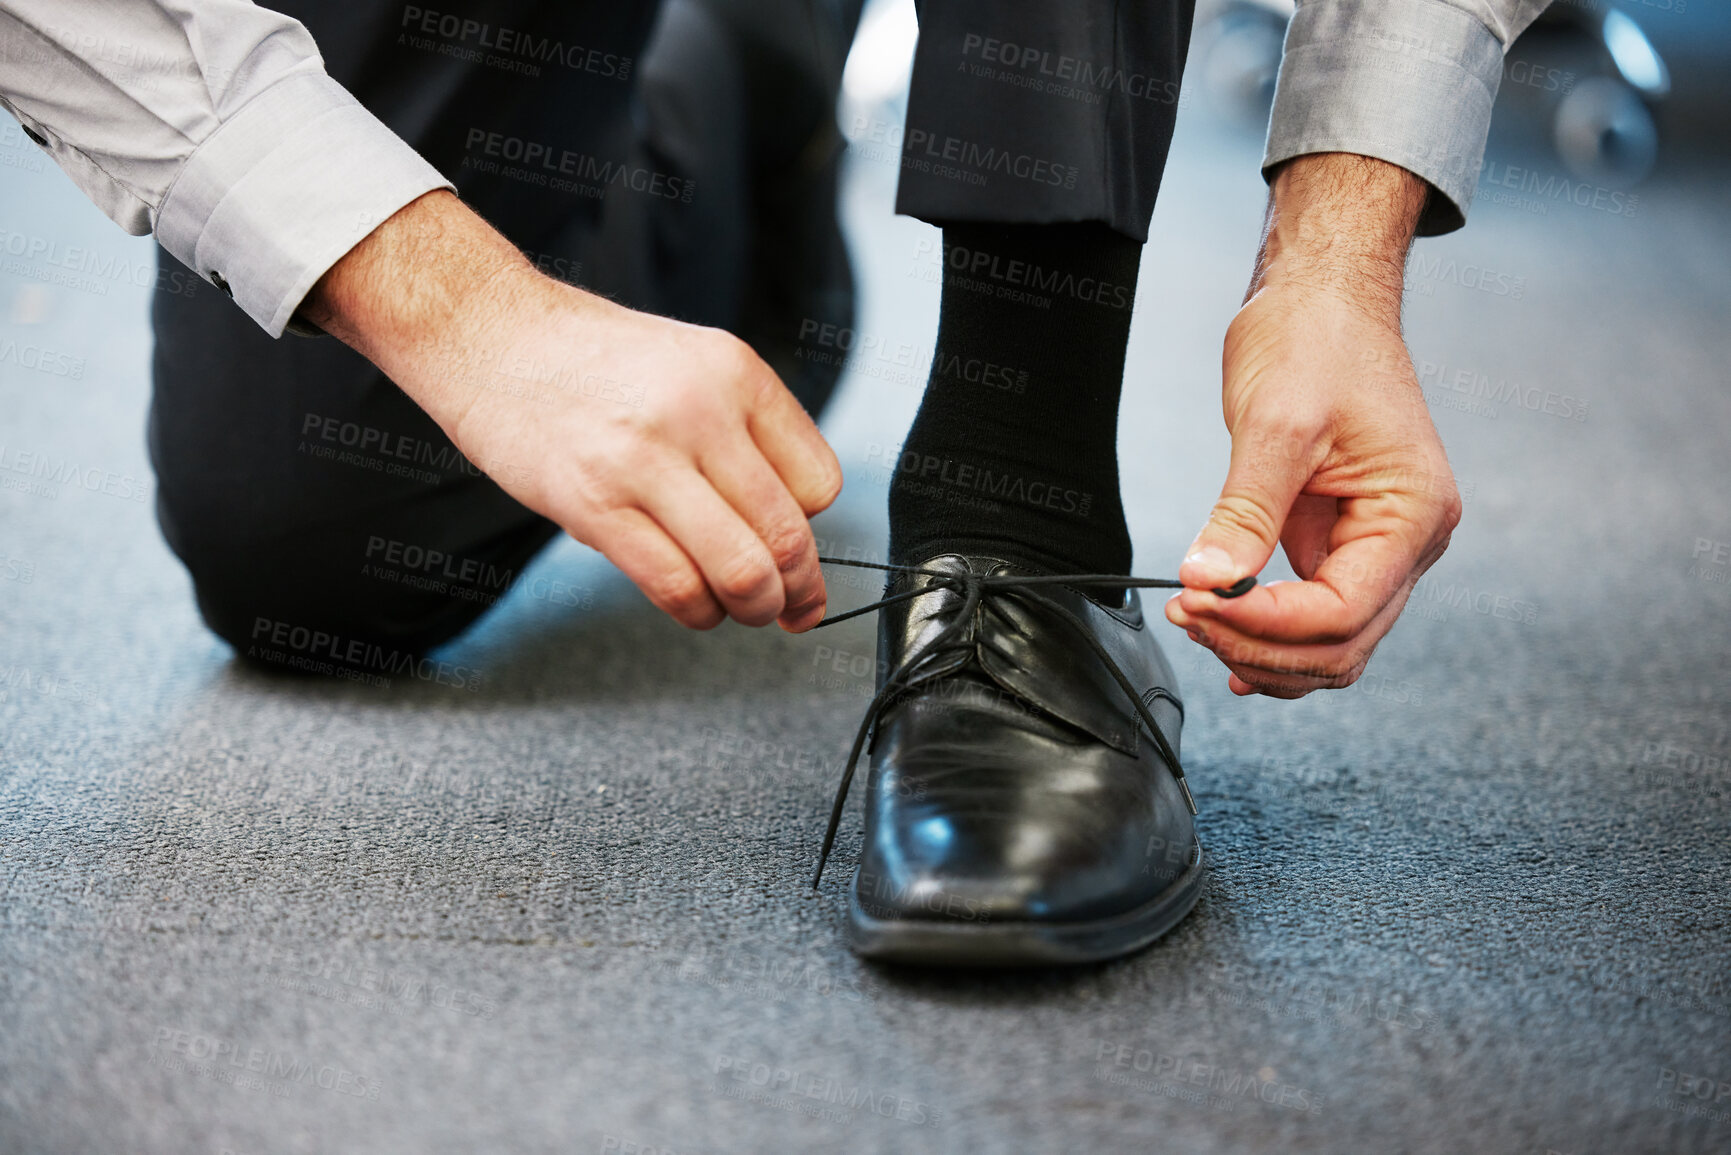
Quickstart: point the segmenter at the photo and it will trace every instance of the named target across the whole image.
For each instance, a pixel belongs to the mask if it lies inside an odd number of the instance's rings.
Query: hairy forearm
[[[473,347],[486,341],[486,320],[514,307],[533,306],[541,278],[512,244],[447,190],[425,194],[394,214],[334,265],[315,286],[301,307],[303,316],[373,361],[449,432],[460,422],[472,392],[460,374],[422,371],[441,348]]]
[[[1348,153],[1321,153],[1294,158],[1279,171],[1271,187],[1261,244],[1246,299],[1273,285],[1302,285],[1336,294],[1398,323],[1406,257],[1430,188],[1423,180],[1397,165]]]

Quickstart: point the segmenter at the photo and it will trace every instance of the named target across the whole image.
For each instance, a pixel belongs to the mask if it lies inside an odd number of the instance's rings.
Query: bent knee
[[[299,657],[349,665],[381,651],[415,658],[457,635],[490,607],[497,596],[454,596],[447,585],[404,580],[404,574],[379,571],[364,563],[352,564],[343,552],[275,551],[253,545],[243,549],[187,551],[181,555],[193,582],[197,604],[206,625],[245,659],[281,669]]]

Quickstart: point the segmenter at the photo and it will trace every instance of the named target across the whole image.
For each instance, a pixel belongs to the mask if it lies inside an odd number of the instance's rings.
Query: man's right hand
[[[754,627],[778,620],[789,631],[807,630],[824,616],[825,592],[808,518],[833,502],[843,481],[838,461],[798,402],[746,344],[725,332],[640,313],[542,275],[505,239],[448,192],[428,193],[391,217],[329,270],[303,303],[302,315],[367,356],[432,416],[462,452],[514,497],[608,557],[659,607],[687,626],[710,629],[728,615]]]

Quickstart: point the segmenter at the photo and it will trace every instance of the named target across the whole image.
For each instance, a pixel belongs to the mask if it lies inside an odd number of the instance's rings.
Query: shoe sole
[[[1191,864],[1165,891],[1136,909],[1104,919],[1069,923],[1003,920],[977,922],[876,918],[863,911],[857,895],[857,870],[849,891],[850,946],[857,955],[875,960],[943,967],[1032,967],[1099,962],[1143,949],[1167,933],[1193,909],[1201,895],[1208,868],[1198,841]]]

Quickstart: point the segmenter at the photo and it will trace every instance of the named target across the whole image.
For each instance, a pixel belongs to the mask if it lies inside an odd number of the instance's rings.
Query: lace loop
[[[1031,575],[955,573],[923,567],[876,563],[820,556],[819,563],[923,576],[932,579],[928,584],[825,619],[812,628],[823,628],[942,589],[957,593],[963,599],[933,639],[889,674],[869,704],[857,732],[836,794],[811,887],[817,889],[833,845],[859,758],[888,705],[926,669],[959,652],[972,652],[972,644],[955,642],[988,595],[1006,596],[1052,613],[1089,646],[1130,701],[1175,780],[1192,816],[1198,812],[1179,760],[1144,699],[1085,623],[1067,608],[1038,589],[1042,586],[1058,585],[1124,589],[1139,588],[1183,589],[1182,581],[1105,574]],[[1223,598],[1238,598],[1255,586],[1256,578],[1250,575],[1231,586],[1212,591]]]

